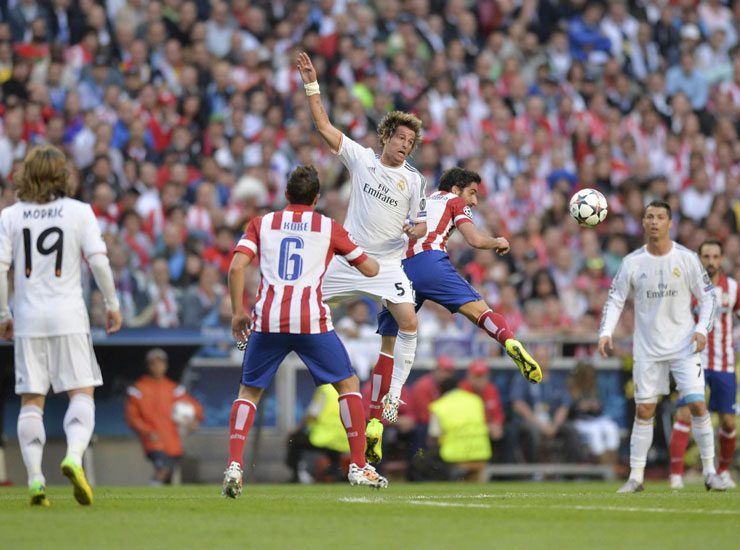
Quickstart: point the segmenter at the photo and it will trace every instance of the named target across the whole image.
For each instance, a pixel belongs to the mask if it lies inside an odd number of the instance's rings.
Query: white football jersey
[[[425,178],[406,162],[400,168],[392,168],[382,164],[378,155],[370,148],[364,148],[344,134],[338,155],[351,174],[351,193],[345,227],[355,242],[367,253],[380,259],[389,260],[400,260],[404,257],[408,242],[402,229],[407,219],[416,222],[426,221]]]
[[[635,360],[660,361],[690,357],[694,351],[691,339],[695,331],[706,335],[712,326],[716,304],[716,296],[711,282],[696,254],[682,245],[674,242],[672,250],[667,255],[655,256],[649,253],[645,246],[626,256],[612,284],[602,317],[600,336],[612,335],[630,290],[634,290],[635,324],[633,355]],[[695,324],[692,313],[692,294],[699,302],[699,318]]]
[[[0,211],[0,262],[14,266],[14,334],[21,337],[41,337],[90,332],[89,315],[84,302],[81,281],[81,262],[95,254],[107,252],[98,224],[90,205],[70,198],[61,198],[45,204],[19,202]]]

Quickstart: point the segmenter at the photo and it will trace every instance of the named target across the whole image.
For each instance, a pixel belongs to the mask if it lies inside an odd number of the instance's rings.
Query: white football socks
[[[46,440],[46,436],[43,421],[43,410],[34,405],[26,405],[21,407],[17,423],[17,430],[23,461],[27,471],[29,485],[35,481],[39,481],[45,485],[45,478],[41,470],[43,450]]]
[[[715,453],[714,446],[714,433],[710,416],[707,412],[704,416],[692,416],[691,424],[693,436],[698,446],[702,463],[704,476],[716,473],[714,462]]]
[[[93,397],[85,394],[76,394],[71,397],[64,419],[63,424],[67,440],[67,456],[72,458],[80,466],[82,462],[82,457],[89,444],[93,433],[95,422],[95,405]]]
[[[644,480],[644,472],[646,464],[648,452],[652,444],[653,436],[653,417],[648,420],[643,420],[636,417],[633,424],[633,428],[630,441],[630,465],[631,469],[630,478],[641,484]]]
[[[397,337],[396,344],[394,350],[394,365],[389,393],[391,397],[400,397],[402,387],[405,383],[409,375],[414,363],[417,340],[417,333],[399,331]]]

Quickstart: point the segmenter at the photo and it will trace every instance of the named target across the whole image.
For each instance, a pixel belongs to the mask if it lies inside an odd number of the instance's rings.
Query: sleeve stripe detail
[[[454,218],[454,223],[457,224],[466,222],[471,223],[472,223],[472,221],[467,215],[461,214]]]
[[[257,251],[257,244],[252,241],[248,239],[244,238],[243,238],[238,241],[237,245],[237,249],[240,248],[245,248],[251,250],[255,255]]]
[[[359,247],[357,247],[350,252],[344,255],[345,258],[349,261],[350,261],[354,260],[360,256],[364,253],[362,249]]]
[[[351,266],[356,266],[360,264],[361,264],[367,260],[368,258],[367,253],[366,255],[363,251],[360,256],[352,260],[348,260]]]

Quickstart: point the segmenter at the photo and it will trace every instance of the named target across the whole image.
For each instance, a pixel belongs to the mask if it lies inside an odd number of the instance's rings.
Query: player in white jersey
[[[242,489],[244,448],[260,398],[286,356],[293,351],[303,360],[317,385],[332,384],[339,394],[340,417],[347,435],[351,458],[348,478],[352,484],[381,488],[387,486],[387,480],[378,474],[365,460],[365,422],[359,381],[352,368],[347,352],[333,329],[328,308],[323,302],[321,284],[329,262],[335,254],[341,255],[365,277],[373,278],[379,271],[378,263],[353,242],[344,228],[333,220],[314,211],[319,195],[319,180],[315,167],[297,167],[289,177],[286,189],[287,208],[253,219],[235,249],[229,271],[229,289],[232,302],[232,333],[238,342],[244,342],[253,329],[243,360],[239,397],[233,402],[229,424],[229,461],[224,475],[223,496],[237,499]],[[251,321],[244,310],[243,301],[245,269],[255,259],[259,260],[261,282]]]
[[[417,338],[417,322],[411,285],[401,266],[408,240],[415,240],[426,234],[425,183],[423,176],[406,162],[421,138],[421,121],[411,114],[395,111],[387,114],[378,126],[378,134],[382,147],[381,155],[376,155],[372,149],[362,147],[332,125],[322,105],[316,71],[307,53],[300,53],[297,60],[297,66],[303,80],[312,116],[319,132],[332,151],[337,154],[350,172],[351,195],[345,226],[357,243],[380,261],[380,273],[371,281],[367,281],[340,258],[336,258],[330,266],[323,285],[325,299],[331,301],[363,294],[382,301],[398,324],[399,330],[393,365],[388,369],[379,364],[373,370],[372,384],[383,396],[383,416],[391,422],[396,422],[401,390],[413,365]]]
[[[707,334],[713,321],[715,300],[712,284],[695,253],[672,241],[669,235],[672,216],[670,206],[663,201],[652,201],[645,209],[642,222],[647,244],[625,257],[611,287],[602,318],[598,348],[604,358],[613,347],[612,335],[630,291],[634,291],[635,325],[633,348],[633,376],[636,413],[631,436],[630,455],[631,476],[618,493],[632,493],[644,490],[644,471],[648,452],[652,443],[654,414],[659,397],[669,393],[669,374],[673,375],[681,396],[690,406],[695,440],[700,450],[707,490],[723,490],[727,487],[716,473],[714,463],[714,435],[704,396],[704,375],[699,355],[706,345]],[[692,294],[699,302],[699,320],[695,323],[691,314]]]
[[[718,306],[714,324],[708,335],[707,348],[701,353],[706,383],[710,390],[709,411],[718,413],[720,423],[719,432],[719,457],[718,474],[730,489],[736,486],[730,475],[729,469],[734,457],[736,442],[736,404],[737,384],[733,343],[733,333],[734,319],[740,309],[740,289],[736,280],[723,274],[720,268],[724,259],[722,242],[712,239],[702,243],[698,250],[699,258],[713,284]],[[690,411],[686,404],[680,400],[672,432],[670,448],[671,468],[670,484],[672,489],[683,489],[684,458],[688,443],[691,424]]]
[[[18,202],[0,212],[0,336],[14,340],[16,391],[21,397],[21,408],[18,420],[18,437],[28,476],[32,505],[49,506],[41,465],[45,436],[43,421],[45,397],[51,387],[56,393],[67,392],[70,401],[63,423],[68,444],[67,453],[61,465],[62,473],[73,483],[75,500],[84,505],[92,504],[92,492],[86,480],[81,460],[94,430],[94,387],[102,385],[102,376],[92,348],[88,313],[83,299],[81,283],[81,260],[86,260],[105,299],[108,332],[113,333],[121,327],[121,316],[105,244],[90,206],[67,197],[68,181],[64,154],[54,147],[44,146],[33,149],[26,158],[18,175]],[[12,315],[9,306],[7,276],[11,266],[14,270],[14,305]]]

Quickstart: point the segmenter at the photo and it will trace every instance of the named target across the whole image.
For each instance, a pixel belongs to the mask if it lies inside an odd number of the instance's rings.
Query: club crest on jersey
[[[400,179],[397,184],[398,188],[400,191],[404,191],[406,187],[406,183],[404,179]]]
[[[675,278],[679,278],[681,276],[681,272],[679,268],[677,267],[675,267],[672,271],[672,273]]]

